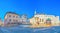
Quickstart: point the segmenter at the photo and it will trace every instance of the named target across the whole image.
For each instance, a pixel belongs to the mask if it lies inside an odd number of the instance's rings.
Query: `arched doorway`
[[[49,26],[51,26],[51,19],[49,18],[47,18],[45,24]]]

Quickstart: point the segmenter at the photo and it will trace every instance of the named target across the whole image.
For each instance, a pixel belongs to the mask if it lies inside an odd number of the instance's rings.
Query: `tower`
[[[35,14],[37,14],[36,9],[34,13]]]

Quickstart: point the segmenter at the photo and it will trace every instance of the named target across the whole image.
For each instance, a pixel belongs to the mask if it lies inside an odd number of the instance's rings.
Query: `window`
[[[18,20],[15,21],[18,22]]]
[[[41,23],[41,18],[40,21]]]
[[[42,18],[42,23],[44,21]]]
[[[11,19],[8,20],[11,22]]]
[[[40,22],[43,22],[44,20],[45,19],[40,19]]]
[[[15,17],[14,15],[13,18]]]
[[[11,17],[11,15],[8,16]]]

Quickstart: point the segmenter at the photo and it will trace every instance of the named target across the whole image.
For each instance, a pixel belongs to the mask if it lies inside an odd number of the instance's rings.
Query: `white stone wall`
[[[17,22],[20,22],[20,16],[18,15],[9,13],[9,15],[8,13],[5,17],[5,23],[9,22],[16,22],[17,19]],[[8,16],[11,15],[11,17]],[[11,19],[11,21],[8,20]],[[13,18],[13,16],[14,16],[14,17]],[[16,21],[14,21],[14,20],[15,20]]]
[[[37,14],[39,15],[34,15],[34,17],[30,19],[30,22],[33,23],[34,22],[35,23],[36,22],[34,18],[35,17],[39,17],[39,21],[40,19],[44,19],[44,21],[39,23],[44,23],[48,17],[49,18],[51,19],[52,26],[59,26],[59,22],[60,24],[59,20],[59,16],[50,15],[46,15],[40,14],[42,15]]]

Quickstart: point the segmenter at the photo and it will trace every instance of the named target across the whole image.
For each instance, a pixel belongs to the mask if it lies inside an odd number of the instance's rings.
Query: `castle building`
[[[30,23],[35,26],[40,26],[38,27],[42,26],[40,27],[52,26],[59,26],[59,22],[60,24],[59,20],[59,16],[50,15],[44,14],[37,14],[35,10],[34,18],[33,16],[30,20]]]
[[[7,26],[17,25],[22,23],[20,20],[20,16],[18,14],[11,12],[7,12],[4,19],[4,25]]]
[[[25,14],[21,16],[21,20],[23,24],[27,24],[28,20],[27,15]]]
[[[28,15],[23,15],[21,16],[15,13],[11,12],[7,12],[7,14],[5,16],[4,21],[4,25],[7,26],[14,26],[23,24],[27,24],[28,21],[29,23],[27,16]]]

